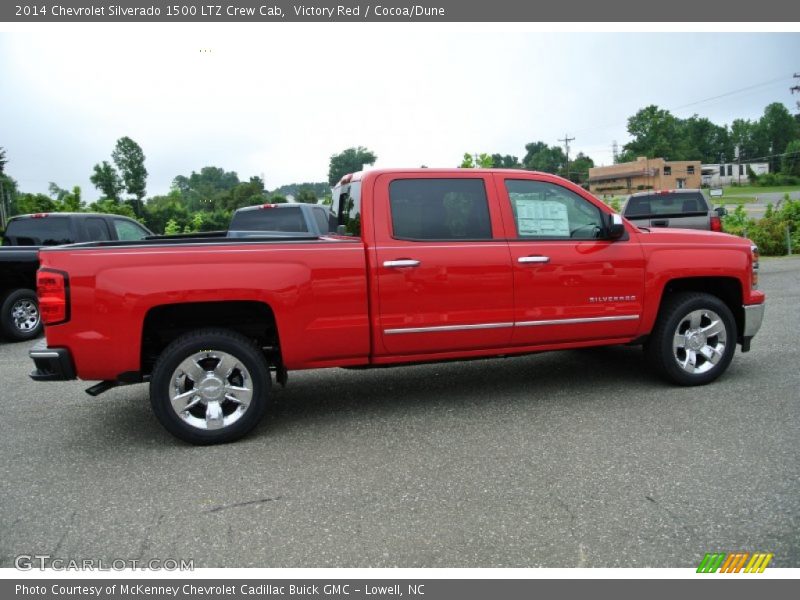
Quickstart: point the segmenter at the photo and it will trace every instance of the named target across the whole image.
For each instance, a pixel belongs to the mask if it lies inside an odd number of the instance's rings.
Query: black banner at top
[[[710,22],[800,22],[800,3],[783,0],[762,0],[757,3],[741,0],[672,0],[667,3],[643,2],[639,0],[578,0],[566,3],[543,0],[458,0],[408,1],[388,0],[375,3],[368,0],[307,0],[168,0],[13,0],[0,3],[0,21],[7,22]]]

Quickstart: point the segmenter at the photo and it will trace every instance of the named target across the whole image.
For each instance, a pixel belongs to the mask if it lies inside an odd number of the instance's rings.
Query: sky
[[[148,172],[148,196],[167,193],[173,178],[212,165],[237,172],[241,180],[262,175],[269,190],[288,183],[326,180],[330,155],[360,144],[376,153],[379,167],[456,167],[465,152],[525,155],[524,144],[539,140],[555,146],[566,135],[574,138],[570,153],[587,152],[599,165],[612,163],[612,142],[627,142],[626,119],[647,104],[656,104],[683,118],[695,113],[725,125],[737,118],[758,119],[767,103],[782,102],[794,111],[799,96],[789,91],[800,68],[800,33],[576,33],[457,31],[418,26],[332,25],[321,27],[270,25],[249,28],[222,25],[211,28],[69,28],[0,33],[0,143],[9,158],[6,170],[25,192],[46,192],[51,180],[64,188],[80,185],[88,202],[100,197],[89,180],[93,165],[109,158],[117,139],[127,135],[143,146]]]

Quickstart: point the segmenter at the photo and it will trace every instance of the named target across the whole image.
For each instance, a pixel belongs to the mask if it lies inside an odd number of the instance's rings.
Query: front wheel
[[[26,341],[37,337],[43,329],[36,293],[32,290],[26,289],[18,289],[8,294],[2,302],[0,309],[0,328],[5,338],[12,341]]]
[[[655,327],[645,347],[647,360],[655,370],[672,382],[688,386],[707,384],[719,377],[728,367],[733,357],[737,336],[736,324],[732,313],[726,304],[715,296],[702,293],[679,293],[665,300]]]
[[[150,384],[150,401],[156,417],[169,432],[186,442],[202,445],[229,442],[242,437],[258,424],[265,412],[271,381],[268,365],[260,348],[241,334],[226,329],[203,329],[188,333],[174,340],[161,354],[153,371]]]

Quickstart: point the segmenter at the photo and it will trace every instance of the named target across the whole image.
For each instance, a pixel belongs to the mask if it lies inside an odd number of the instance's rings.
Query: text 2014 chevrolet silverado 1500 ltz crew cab
[[[762,321],[765,295],[757,289],[758,251],[749,241],[721,233],[681,230],[636,228],[581,188],[552,175],[514,170],[421,169],[417,170],[376,170],[344,177],[333,192],[333,233],[315,238],[220,238],[93,243],[42,250],[37,286],[47,339],[31,350],[35,380],[101,380],[87,392],[96,394],[116,385],[149,381],[151,406],[163,426],[181,439],[200,444],[234,440],[249,431],[267,411],[273,370],[276,381],[284,385],[289,370],[331,367],[365,367],[508,355],[600,345],[643,343],[651,366],[670,381],[685,385],[707,384],[726,371],[738,342],[746,352]]]

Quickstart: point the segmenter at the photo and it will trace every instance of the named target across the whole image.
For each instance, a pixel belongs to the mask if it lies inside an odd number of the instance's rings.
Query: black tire
[[[728,367],[734,355],[737,338],[737,330],[734,316],[726,304],[717,297],[706,293],[685,292],[672,295],[664,300],[655,326],[644,348],[647,361],[657,373],[669,381],[686,386],[704,385],[717,379]],[[701,326],[694,328],[689,323],[691,315],[698,315],[698,311],[702,317]],[[692,332],[704,329],[709,332],[718,330],[718,334],[692,338]],[[678,341],[683,336],[685,346],[682,350]],[[719,324],[713,330],[710,325],[717,322],[719,316]],[[694,349],[693,344],[704,344],[701,348]],[[713,360],[707,359],[705,353],[711,354]],[[694,361],[687,357],[694,352]],[[683,327],[688,327],[682,331],[689,336],[680,333]],[[681,366],[684,361],[688,366]]]
[[[41,334],[43,327],[36,294],[32,289],[18,289],[11,292],[4,298],[0,307],[0,329],[7,340],[18,342],[34,339]],[[19,310],[25,311],[24,318],[20,318]]]
[[[243,437],[260,422],[266,412],[271,385],[271,378],[267,362],[260,348],[244,336],[231,330],[210,328],[198,330],[182,335],[166,347],[157,360],[150,382],[150,399],[153,410],[160,423],[177,438],[196,445],[205,445],[230,442]],[[252,385],[252,398],[235,421],[218,429],[203,429],[198,425],[191,424],[188,419],[197,423],[203,420],[202,414],[198,417],[186,411],[181,411],[185,418],[178,416],[177,409],[173,409],[170,393],[180,391],[175,383],[182,375],[184,383],[192,379],[178,367],[185,361],[201,353],[208,353],[213,364],[216,354],[232,356],[244,368]],[[228,411],[238,410],[238,406],[222,398],[221,403]],[[207,404],[200,403],[192,410],[195,415],[206,408]],[[244,377],[239,370],[234,370],[230,377]],[[198,382],[198,398],[205,393]],[[190,382],[188,390],[192,389],[194,384]],[[212,381],[210,387],[217,388]]]

